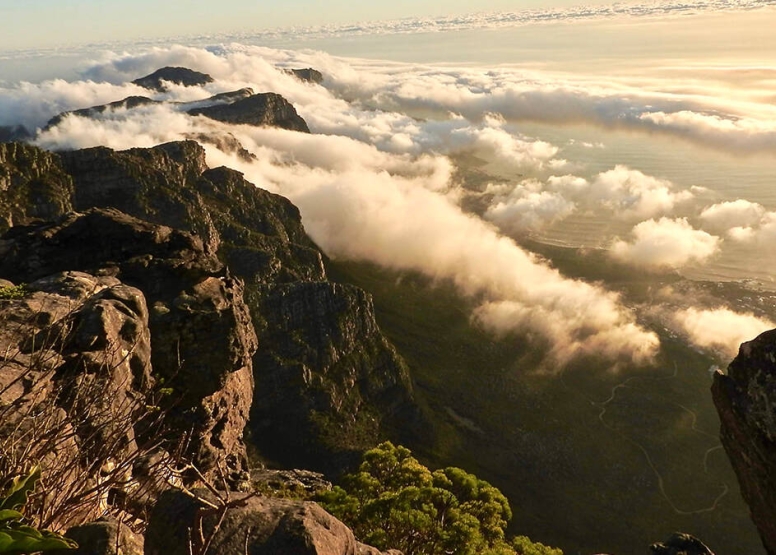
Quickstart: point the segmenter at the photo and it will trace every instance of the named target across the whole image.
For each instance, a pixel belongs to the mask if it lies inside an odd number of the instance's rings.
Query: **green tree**
[[[413,457],[408,449],[386,442],[365,453],[358,471],[343,478],[342,484],[321,495],[318,500],[326,509],[349,525],[360,540],[382,549],[399,549],[407,555],[440,555],[454,553],[461,555],[563,555],[560,550],[536,551],[546,546],[517,538],[512,545],[505,538],[505,528],[512,515],[508,501],[498,489],[460,468],[450,467],[432,472]]]

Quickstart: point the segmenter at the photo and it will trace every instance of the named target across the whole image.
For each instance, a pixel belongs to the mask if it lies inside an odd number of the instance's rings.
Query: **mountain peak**
[[[213,78],[210,75],[186,68],[182,67],[172,67],[168,66],[159,69],[147,76],[136,79],[132,83],[145,88],[162,92],[167,90],[165,82],[173,83],[185,86],[201,86],[213,82]]]

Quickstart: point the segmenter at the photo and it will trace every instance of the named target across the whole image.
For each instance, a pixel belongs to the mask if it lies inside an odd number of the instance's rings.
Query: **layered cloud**
[[[690,342],[698,347],[717,351],[727,358],[733,358],[736,354],[741,343],[753,339],[761,333],[774,328],[776,324],[769,320],[757,317],[750,313],[738,313],[726,308],[704,309],[689,308],[677,312],[673,319],[675,324],[686,336]]]
[[[458,205],[453,164],[445,154],[471,153],[504,174],[546,171],[558,151],[556,146],[521,135],[499,116],[489,116],[473,121],[457,116],[422,121],[400,113],[369,109],[345,101],[321,87],[296,81],[265,61],[249,61],[243,51],[219,56],[177,48],[169,51],[154,51],[139,59],[121,58],[92,73],[117,81],[144,73],[149,66],[187,64],[216,76],[216,84],[184,91],[173,89],[167,95],[176,100],[187,100],[245,86],[260,90],[271,88],[290,98],[317,133],[307,134],[245,126],[229,126],[200,117],[190,117],[173,104],[151,105],[136,109],[107,111],[93,120],[72,116],[39,135],[37,143],[50,148],[74,148],[102,144],[115,148],[150,145],[193,136],[230,134],[257,157],[253,162],[208,145],[208,164],[234,166],[259,186],[283,194],[299,206],[306,228],[313,238],[331,257],[371,261],[386,267],[422,273],[432,278],[449,280],[479,304],[472,317],[481,325],[497,334],[526,333],[542,340],[556,364],[580,354],[602,354],[614,359],[643,363],[658,349],[657,336],[639,326],[617,296],[598,286],[567,278],[474,215],[464,213]],[[541,192],[536,198],[524,197],[538,214],[543,201]],[[109,85],[117,95],[123,94],[123,85]],[[70,84],[75,89],[92,86],[87,82]],[[511,209],[521,209],[518,201]]]
[[[621,164],[592,174],[569,175],[562,147],[523,134],[516,121],[524,118],[558,122],[591,121],[615,125],[657,125],[640,119],[644,112],[671,107],[684,110],[695,100],[664,94],[650,94],[613,85],[574,82],[551,76],[502,70],[488,72],[344,60],[318,53],[298,53],[234,45],[202,49],[180,47],[152,49],[140,55],[109,55],[87,71],[88,80],[73,83],[51,82],[0,90],[0,106],[13,106],[14,122],[38,127],[58,112],[121,99],[129,94],[155,94],[124,83],[164,65],[183,65],[211,74],[216,81],[204,87],[176,87],[154,98],[188,102],[242,87],[279,92],[292,101],[315,133],[311,135],[245,126],[227,126],[203,117],[189,117],[176,104],[152,105],[130,110],[107,111],[95,119],[70,117],[37,137],[38,144],[50,148],[76,148],[103,144],[116,148],[151,145],[183,138],[230,134],[257,157],[251,162],[208,145],[208,163],[236,167],[260,187],[286,195],[300,207],[307,230],[331,257],[369,261],[454,282],[462,294],[477,302],[472,319],[496,334],[524,333],[543,340],[558,363],[580,354],[600,353],[613,358],[645,362],[658,348],[657,336],[641,327],[619,297],[600,286],[564,277],[544,260],[525,251],[495,228],[513,235],[536,230],[579,214],[609,218],[633,229],[631,237],[612,243],[611,255],[624,262],[651,267],[674,267],[705,262],[719,250],[722,241],[710,233],[776,234],[776,218],[759,205],[709,206],[699,219],[704,229],[694,229],[687,220],[673,216],[695,197],[671,183]],[[468,158],[501,180],[481,189],[485,221],[461,209],[462,192],[456,163]],[[300,82],[277,68],[313,66],[326,73],[325,87]]]
[[[637,224],[632,231],[631,241],[618,240],[613,243],[609,252],[612,257],[623,262],[649,268],[678,268],[693,262],[703,262],[719,250],[720,239],[701,230],[694,229],[685,218],[677,219],[662,218],[658,220],[651,219]]]

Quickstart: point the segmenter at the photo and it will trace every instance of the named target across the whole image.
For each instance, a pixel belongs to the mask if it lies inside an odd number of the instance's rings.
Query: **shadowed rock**
[[[202,115],[221,122],[233,124],[244,124],[258,126],[269,126],[309,133],[309,129],[305,121],[297,113],[294,107],[284,98],[280,95],[275,93],[262,93],[228,104],[216,105],[208,107],[191,109],[187,112],[192,115]]]
[[[242,283],[232,277],[214,255],[206,252],[200,239],[190,234],[142,221],[112,209],[91,209],[83,214],[71,213],[55,224],[11,231],[0,244],[0,275],[15,282],[28,282],[60,271],[85,270],[97,275],[111,275],[142,291],[150,308],[150,325],[153,349],[151,358],[155,371],[172,391],[168,424],[178,435],[191,434],[191,456],[205,472],[214,470],[219,459],[225,458],[231,471],[240,472],[246,468],[246,458],[242,435],[248,416],[253,390],[251,357],[256,348],[256,336],[242,296]]]
[[[137,535],[126,525],[113,519],[107,518],[69,529],[65,535],[78,543],[78,549],[71,551],[58,551],[55,555],[143,555],[143,538]]]
[[[727,375],[716,372],[712,388],[713,399],[721,420],[721,440],[738,478],[742,495],[749,506],[751,515],[769,555],[776,555],[776,330],[771,330],[742,345],[737,356],[728,367]]]
[[[72,199],[74,191],[72,178],[62,169],[58,155],[22,143],[0,143],[0,233],[7,231],[11,226],[28,225],[36,221],[54,219],[73,209]]]
[[[319,84],[323,82],[323,75],[318,71],[312,68],[306,68],[302,69],[294,69],[286,70],[288,73],[292,74],[299,79],[307,82]]]
[[[654,544],[650,546],[650,550],[653,555],[715,555],[712,551],[698,539],[688,534],[682,533],[674,533],[664,542]]]
[[[99,105],[87,108],[64,112],[50,119],[44,129],[44,131],[57,126],[66,118],[72,115],[80,117],[93,118],[108,111],[121,109],[128,110],[143,106],[163,103],[143,96],[131,96],[124,99],[103,105]]]
[[[32,139],[34,136],[27,128],[21,125],[13,125],[11,126],[0,126],[0,143],[19,141],[24,141]]]
[[[237,493],[230,496],[233,506],[227,510],[218,528],[219,511],[211,509],[181,492],[171,490],[162,495],[152,514],[145,537],[145,555],[189,555],[189,538],[193,538],[195,550],[199,537],[211,539],[210,550],[221,555],[275,555],[279,554],[298,555],[381,555],[380,551],[357,542],[350,529],[315,503],[294,500],[253,497]],[[196,494],[212,502],[216,501],[214,496],[203,490],[196,490]],[[401,555],[393,550],[389,555]]]

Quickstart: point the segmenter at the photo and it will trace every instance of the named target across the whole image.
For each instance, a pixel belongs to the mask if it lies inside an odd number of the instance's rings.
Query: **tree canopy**
[[[507,541],[504,529],[513,515],[506,497],[494,486],[459,468],[449,467],[432,472],[413,457],[409,449],[386,442],[365,453],[358,471],[343,478],[341,485],[321,495],[319,501],[326,509],[351,527],[359,540],[382,549],[399,549],[406,555],[441,555],[454,553],[458,555],[562,555],[561,550],[534,543],[524,536]]]

